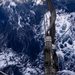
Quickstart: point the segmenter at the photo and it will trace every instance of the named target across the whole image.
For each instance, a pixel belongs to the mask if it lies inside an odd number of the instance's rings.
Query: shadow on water
[[[41,9],[44,8],[39,5],[38,7],[40,7],[39,11],[37,7],[32,8],[28,7],[28,5],[26,5],[26,7],[23,5],[19,5],[21,6],[16,6],[18,7],[14,8],[14,13],[12,14],[9,13],[9,14],[5,12],[8,12],[1,7],[0,8],[0,37],[1,35],[0,40],[0,48],[3,47],[3,46],[5,43],[8,48],[12,48],[17,54],[23,54],[21,53],[26,54],[32,59],[30,60],[35,60],[40,51],[41,51],[40,46],[40,42],[39,42],[34,38],[35,34],[33,30],[34,29],[32,29],[28,26],[26,25],[26,21],[23,21],[25,25],[24,27],[19,29],[18,31],[17,28],[18,25],[17,20],[17,16],[20,15],[22,15],[20,16],[24,19],[23,20],[27,17],[28,17],[29,14],[30,16],[29,15],[30,19],[30,26],[33,27],[35,26],[33,25],[37,25],[38,26],[42,17],[41,15],[45,14],[43,13],[45,12],[41,12]],[[9,21],[9,16],[12,16],[13,19],[14,16],[14,21],[12,18],[11,23]],[[31,9],[34,10],[35,14],[35,15],[30,12]],[[33,9],[35,8],[35,10]],[[16,13],[17,11],[17,15]],[[11,25],[12,24],[14,25]]]

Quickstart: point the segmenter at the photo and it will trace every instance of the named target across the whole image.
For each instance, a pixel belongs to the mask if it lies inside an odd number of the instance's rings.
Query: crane
[[[50,24],[45,33],[45,39],[44,37],[45,41],[44,39],[45,44],[44,51],[44,72],[45,74],[43,75],[56,75],[58,70],[58,59],[57,55],[55,51],[54,45],[55,41],[55,25],[56,15],[56,11],[54,6],[51,0],[46,0],[46,2],[50,11],[51,14],[50,19]]]

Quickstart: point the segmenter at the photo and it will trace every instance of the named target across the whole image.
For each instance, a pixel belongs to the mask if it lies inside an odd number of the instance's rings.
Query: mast
[[[56,75],[58,70],[58,59],[57,55],[55,51],[55,48],[53,47],[55,42],[55,25],[56,15],[56,11],[54,6],[51,0],[46,0],[46,2],[49,8],[51,14],[50,21],[50,25],[47,29],[46,33],[45,34],[45,39],[44,43],[45,41],[44,54],[44,70],[45,74],[43,75]]]

